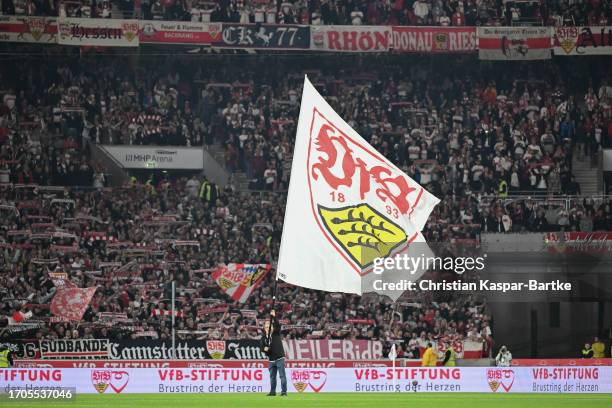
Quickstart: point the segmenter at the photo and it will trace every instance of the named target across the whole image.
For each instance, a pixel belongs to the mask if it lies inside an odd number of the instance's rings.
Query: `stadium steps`
[[[215,143],[206,147],[206,148],[214,159],[225,169],[226,168],[225,163],[224,149],[222,145],[218,143]],[[232,179],[233,183],[237,190],[242,191],[249,190],[249,180],[244,172],[239,171],[232,173]]]
[[[101,163],[106,169],[107,185],[117,187],[124,185],[129,179],[128,173],[125,170],[113,157],[106,152],[104,148],[99,145],[92,143],[89,146],[91,156],[93,160]]]
[[[124,19],[125,17],[123,11],[121,11],[117,5],[113,3],[112,5],[111,12],[111,18],[114,19]]]
[[[582,195],[595,195],[599,194],[598,179],[600,176],[598,166],[588,157],[580,157],[577,153],[573,155],[572,162],[572,172],[575,176],[577,182],[579,183]]]

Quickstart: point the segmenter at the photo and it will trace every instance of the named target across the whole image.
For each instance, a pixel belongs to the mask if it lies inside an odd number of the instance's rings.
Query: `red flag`
[[[271,264],[233,264],[219,266],[212,274],[213,280],[218,284],[222,291],[237,301],[244,303],[255,288],[259,285],[271,268]]]
[[[54,316],[61,318],[62,320],[75,321],[80,321],[88,306],[97,288],[96,287],[86,288],[66,287],[58,287],[51,303],[50,309]]]

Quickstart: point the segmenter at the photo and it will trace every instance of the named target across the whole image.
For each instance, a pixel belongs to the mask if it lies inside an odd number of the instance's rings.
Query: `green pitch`
[[[47,406],[73,408],[105,407],[118,408],[194,408],[217,407],[221,408],[282,407],[294,408],[309,407],[318,408],[357,407],[372,408],[488,408],[548,408],[573,408],[577,407],[592,408],[612,408],[612,394],[478,394],[474,393],[446,394],[383,393],[375,394],[338,393],[312,394],[299,394],[293,393],[286,397],[267,397],[262,394],[201,394],[162,395],[142,394],[110,395],[78,395],[73,401],[59,402],[46,401],[24,402],[14,401],[3,405],[7,408],[16,407],[40,407]]]

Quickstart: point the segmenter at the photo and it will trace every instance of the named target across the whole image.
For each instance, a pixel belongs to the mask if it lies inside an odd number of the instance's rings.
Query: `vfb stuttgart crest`
[[[221,24],[210,24],[208,25],[208,29],[212,41],[217,41],[221,40],[222,28]]]
[[[91,371],[91,380],[94,387],[99,393],[104,393],[109,387],[117,394],[123,392],[129,381],[129,373],[126,371],[113,370],[95,369]]]
[[[316,393],[320,392],[326,384],[327,377],[327,373],[322,370],[296,369],[291,369],[291,380],[296,390],[301,393],[305,391],[309,387]]]
[[[448,51],[449,49],[449,37],[448,33],[441,32],[435,34],[434,37],[435,48],[434,49],[438,51]]]
[[[139,24],[136,20],[136,22],[125,22],[121,24],[121,27],[123,35],[129,42],[131,42],[138,36],[139,28]]]
[[[576,47],[579,39],[579,27],[556,27],[555,30],[555,37],[560,47],[564,50],[566,54],[570,54]]]
[[[515,378],[513,369],[488,369],[486,373],[488,383],[492,391],[495,392],[501,387],[502,391],[509,392],[512,387]]]
[[[26,27],[26,31],[30,33],[32,37],[35,41],[39,41],[45,32],[47,25],[47,20],[44,18],[37,18],[31,17],[33,18],[23,19],[23,21]]]
[[[351,268],[363,276],[370,272],[374,259],[387,257],[405,248],[418,234],[409,221],[410,215],[423,194],[423,188],[409,179],[399,170],[390,164],[375,150],[343,132],[314,107],[310,129],[310,139],[308,148],[307,171],[312,213],[325,241],[339,253]]]
[[[225,355],[226,345],[225,341],[221,340],[207,340],[206,343],[206,348],[210,356],[214,359],[223,359]]]

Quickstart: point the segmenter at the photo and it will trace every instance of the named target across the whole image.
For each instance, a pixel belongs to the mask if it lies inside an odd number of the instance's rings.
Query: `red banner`
[[[463,341],[459,340],[439,340],[436,345],[437,352],[439,359],[443,356],[446,350],[446,344],[451,344],[455,352],[456,358],[469,359],[478,359],[483,358],[483,343],[467,340]],[[422,347],[420,349],[420,355],[422,356],[426,349]]]
[[[80,289],[82,288],[68,287],[59,287],[54,296],[50,308],[53,315],[63,320],[72,321],[80,321],[88,306],[97,288],[95,287]]]
[[[392,43],[392,39],[390,27],[378,26],[310,26],[310,46],[311,50],[344,52],[384,52],[388,51]]]
[[[139,35],[141,43],[161,43],[184,44],[191,44],[210,45],[212,42],[221,40],[222,24],[209,24],[194,22],[156,21],[141,21]]]
[[[44,360],[24,359],[15,361],[15,367],[22,368],[44,367],[49,368],[146,368],[150,367],[177,368],[249,368],[268,367],[268,360]],[[391,361],[387,360],[320,360],[316,361],[308,360],[286,360],[286,367],[291,368],[328,368],[333,367],[342,368],[365,367],[387,367],[392,365]]]
[[[552,232],[546,234],[544,240],[549,252],[556,253],[587,252],[595,253],[596,252],[609,252],[612,248],[612,232],[587,232],[573,231],[571,232]]]
[[[546,235],[547,242],[563,242],[561,241],[570,242],[595,241],[608,241],[612,240],[612,232],[603,231],[597,232],[572,231],[570,232],[551,232]]]
[[[463,53],[476,51],[476,27],[417,27],[395,26],[391,28],[393,40],[392,47],[396,52],[415,53]]]
[[[612,366],[612,358],[590,359],[583,359],[578,358],[574,359],[512,359],[512,366],[532,366],[530,367],[539,366]]]

